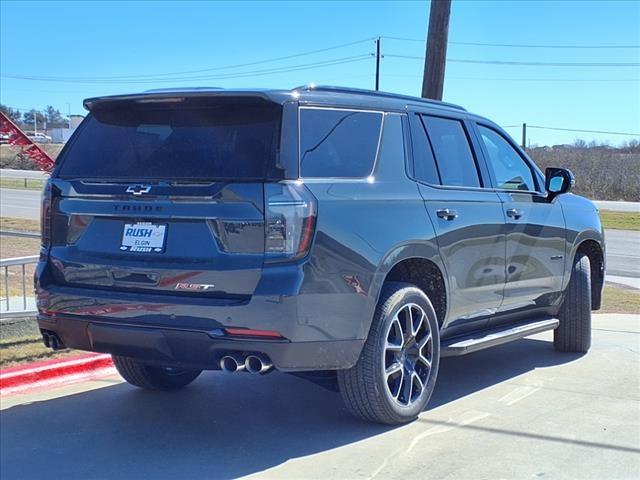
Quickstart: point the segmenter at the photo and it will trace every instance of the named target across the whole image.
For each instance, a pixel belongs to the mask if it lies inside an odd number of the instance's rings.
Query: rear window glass
[[[480,182],[475,162],[467,136],[461,121],[429,116],[422,116],[423,121],[435,156],[442,185],[472,187],[480,187]]]
[[[94,111],[85,121],[73,142],[64,153],[58,175],[63,178],[146,179],[204,180],[229,179],[259,179],[267,177],[275,166],[280,128],[281,108],[275,104],[242,102],[211,103],[201,99],[190,99],[182,102],[138,104],[129,102],[125,105]]]
[[[302,177],[343,177],[360,178],[369,176],[372,172],[378,147],[382,122],[382,113],[349,110],[302,108],[300,112],[300,168]]]

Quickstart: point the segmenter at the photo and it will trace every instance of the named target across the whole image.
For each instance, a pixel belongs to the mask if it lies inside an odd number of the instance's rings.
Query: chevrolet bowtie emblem
[[[127,186],[126,193],[130,193],[134,195],[140,195],[144,194],[149,193],[151,189],[151,185],[136,184],[134,185]]]

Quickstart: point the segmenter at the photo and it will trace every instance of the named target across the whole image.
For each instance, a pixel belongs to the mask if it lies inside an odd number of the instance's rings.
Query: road
[[[10,217],[32,219],[39,219],[40,213],[40,192],[34,190],[14,189],[2,188],[0,191],[0,216],[5,217]]]
[[[640,232],[613,230],[606,230],[608,272],[612,275],[626,277],[640,278]],[[0,216],[39,219],[40,201],[40,193],[35,191],[16,189],[0,189]]]
[[[605,230],[605,240],[607,248],[607,274],[611,275],[627,277],[640,278],[640,231],[610,230]]]
[[[4,480],[57,477],[65,480],[103,478],[233,478],[242,477],[284,479],[321,478],[461,479],[471,478],[640,479],[640,365],[638,361],[640,319],[638,315],[595,315],[592,350],[586,355],[558,354],[552,348],[550,332],[464,357],[443,359],[430,409],[409,425],[394,428],[362,423],[351,418],[343,408],[339,395],[292,376],[275,373],[264,376],[207,372],[185,390],[174,392],[145,392],[123,383],[115,377],[69,386],[51,391],[8,397],[0,400],[0,477]]]
[[[611,201],[593,201],[600,210],[608,210],[624,212],[640,212],[640,202]]]
[[[38,179],[43,180],[49,177],[49,173],[35,170],[28,170],[6,169],[0,169],[0,177],[7,178],[16,178],[21,179],[25,178],[32,179]]]

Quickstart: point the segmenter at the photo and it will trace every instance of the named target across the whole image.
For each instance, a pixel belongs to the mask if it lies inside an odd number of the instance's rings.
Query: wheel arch
[[[374,284],[376,303],[378,302],[382,287],[386,281],[402,281],[414,284],[425,292],[433,304],[440,328],[444,324],[448,309],[448,282],[445,268],[436,246],[429,243],[408,243],[392,249],[384,258],[379,266]]]
[[[604,286],[605,276],[605,254],[602,245],[596,240],[592,238],[588,238],[583,240],[575,247],[574,254],[571,258],[575,263],[576,256],[584,254],[589,258],[590,264],[591,290],[591,296],[592,310],[600,310],[602,302],[602,294]]]
[[[593,229],[585,229],[576,234],[569,246],[563,285],[563,291],[566,291],[571,277],[573,266],[578,255],[583,253],[588,256],[591,264],[592,309],[597,310],[601,308],[602,298],[602,293],[605,281],[606,259],[606,249],[604,236],[603,232]]]

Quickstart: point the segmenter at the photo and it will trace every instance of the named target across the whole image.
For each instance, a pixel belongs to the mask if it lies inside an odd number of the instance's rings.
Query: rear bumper
[[[39,325],[41,329],[56,333],[66,347],[138,358],[153,363],[207,369],[218,369],[220,357],[233,352],[247,353],[263,353],[269,357],[276,368],[282,371],[299,371],[342,369],[352,367],[357,360],[365,340],[358,337],[357,316],[343,317],[355,308],[353,295],[344,295],[333,306],[327,298],[315,299],[308,295],[280,296],[255,296],[247,301],[223,300],[112,292],[55,286],[38,289]],[[285,339],[249,339],[226,336],[223,331],[225,327],[242,327],[278,331]],[[309,320],[321,318],[323,323]],[[314,303],[324,303],[324,309]],[[305,314],[313,311],[314,316]]]
[[[55,332],[67,347],[72,348],[138,358],[152,364],[214,370],[218,369],[221,356],[236,352],[245,355],[252,353],[263,353],[270,358],[276,369],[283,371],[329,370],[349,368],[356,362],[363,344],[361,340],[306,342],[292,342],[285,340],[243,340],[227,338],[215,338],[206,332],[185,330],[127,326],[60,316],[49,317],[40,316],[38,320],[41,329]]]

